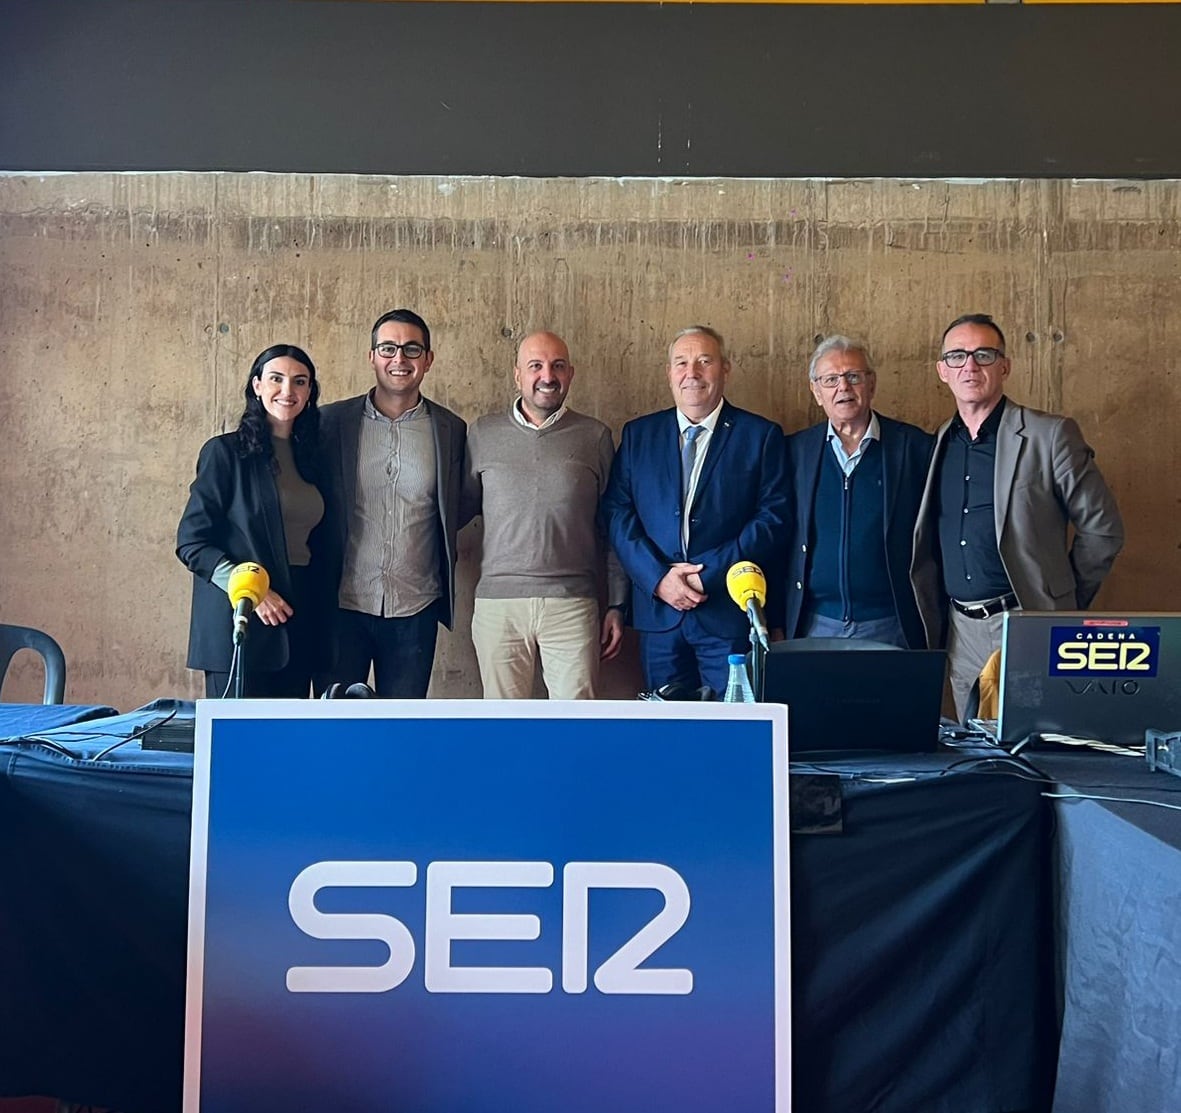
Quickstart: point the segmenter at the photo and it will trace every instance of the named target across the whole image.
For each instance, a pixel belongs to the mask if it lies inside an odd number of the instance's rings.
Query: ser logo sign
[[[451,943],[460,940],[537,940],[541,935],[541,919],[526,913],[456,913],[452,905],[452,890],[463,888],[549,888],[555,881],[554,866],[545,861],[432,861],[426,868],[423,979],[429,993],[550,993],[553,987],[553,972],[545,966],[457,966],[451,962]],[[595,970],[592,982],[604,994],[680,995],[692,993],[693,975],[689,969],[640,967],[684,926],[690,911],[690,892],[683,878],[668,865],[650,862],[568,862],[562,871],[561,984],[567,994],[587,991],[589,958],[589,899],[594,889],[647,889],[662,894],[664,908]],[[378,966],[297,966],[287,970],[287,991],[294,993],[383,993],[398,987],[410,974],[416,962],[416,940],[407,924],[388,914],[327,912],[318,909],[315,898],[322,889],[341,887],[410,887],[418,881],[418,866],[412,861],[319,861],[302,870],[290,887],[288,904],[292,921],[305,935],[321,940],[380,941],[388,950],[388,961]]]
[[[1160,627],[1111,627],[1065,626],[1051,629],[1049,676],[1066,679],[1075,692],[1097,691],[1108,694],[1116,693],[1135,694],[1140,690],[1140,681],[1157,676],[1159,661]]]

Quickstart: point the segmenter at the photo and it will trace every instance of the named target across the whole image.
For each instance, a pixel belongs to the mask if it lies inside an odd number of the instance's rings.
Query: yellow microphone
[[[762,570],[755,563],[741,561],[731,566],[726,575],[726,586],[731,597],[736,604],[747,613],[753,630],[760,644],[765,650],[769,650],[769,638],[763,609],[766,601],[766,579]]]
[[[234,608],[233,621],[234,625],[233,638],[235,644],[240,643],[247,630],[249,616],[265,597],[269,589],[270,583],[268,574],[259,564],[252,562],[243,562],[234,567],[230,573],[227,588],[230,601]]]

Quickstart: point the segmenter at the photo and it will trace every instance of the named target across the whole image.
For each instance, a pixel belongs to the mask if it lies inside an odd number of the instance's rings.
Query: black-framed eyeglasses
[[[969,355],[973,358],[978,366],[984,367],[991,365],[1004,356],[1002,351],[993,347],[981,347],[974,350],[954,349],[944,352],[941,357],[942,361],[951,368],[960,368],[966,365]]]
[[[425,345],[414,341],[401,344],[393,342],[381,342],[374,346],[373,350],[383,358],[394,358],[400,350],[407,359],[417,359],[426,353]]]
[[[835,389],[843,380],[850,386],[857,386],[864,382],[874,373],[871,369],[864,371],[853,371],[841,373],[832,373],[819,376],[812,380],[827,389]]]

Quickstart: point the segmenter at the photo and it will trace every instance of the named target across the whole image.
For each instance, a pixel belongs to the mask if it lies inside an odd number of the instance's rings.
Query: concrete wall
[[[42,626],[62,642],[69,663],[68,700],[132,707],[158,695],[195,695],[198,679],[184,670],[189,576],[173,555],[175,529],[200,443],[236,423],[250,358],[272,341],[298,342],[318,361],[325,401],[358,393],[372,381],[366,357],[369,324],[384,309],[409,304],[432,323],[437,356],[426,391],[468,419],[508,403],[515,338],[534,328],[551,327],[569,339],[577,369],[572,402],[613,426],[669,402],[663,367],[667,339],[686,323],[707,322],[724,331],[734,351],[731,399],[796,429],[816,419],[804,377],[813,338],[834,330],[867,336],[877,360],[880,410],[933,428],[952,408],[933,366],[941,327],[962,311],[992,311],[1009,334],[1014,398],[1078,417],[1126,514],[1129,543],[1098,603],[1112,607],[1181,609],[1178,585],[1178,348],[1181,343],[1181,184],[1176,182],[719,180],[422,178],[238,174],[80,174],[0,177],[0,620]],[[467,632],[478,524],[464,535],[459,626],[441,641],[432,694],[469,697],[480,690]],[[40,670],[20,657],[4,698],[39,699]],[[639,686],[633,646],[610,674],[612,692],[628,697]]]

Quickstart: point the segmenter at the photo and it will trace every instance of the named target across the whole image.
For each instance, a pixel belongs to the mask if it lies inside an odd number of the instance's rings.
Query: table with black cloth
[[[1053,1008],[1049,817],[1037,783],[1008,776],[999,764],[943,754],[830,762],[820,768],[843,775],[844,834],[792,837],[793,1050],[793,1107],[803,1113],[969,1113],[1049,1109],[1057,1034]]]
[[[1102,753],[1034,753],[1029,760],[1056,783],[1051,791],[1121,798],[1124,802],[1071,799],[1055,800],[1062,1026],[1054,1113],[1154,1113],[1181,1109],[1181,811],[1181,777],[1149,770],[1144,758]]]
[[[854,757],[807,768],[841,775],[844,832],[836,835],[795,835],[792,840],[793,1036],[794,1108],[801,1113],[1003,1113],[1048,1109],[1054,1067],[1047,816],[1037,784],[983,772],[951,755]],[[42,742],[0,746],[0,1032],[0,1094],[42,1093],[134,1113],[169,1113],[181,1104],[192,755],[142,752],[133,741],[96,759],[116,735],[159,715],[158,709],[94,723],[94,737],[79,729],[42,735]]]
[[[192,754],[143,752],[133,741],[94,761],[94,757],[157,718],[193,718],[193,704],[159,700],[141,711],[40,733],[41,742],[0,746],[0,1034],[0,1095],[42,1094],[121,1110],[161,1113],[181,1108],[192,765]]]

